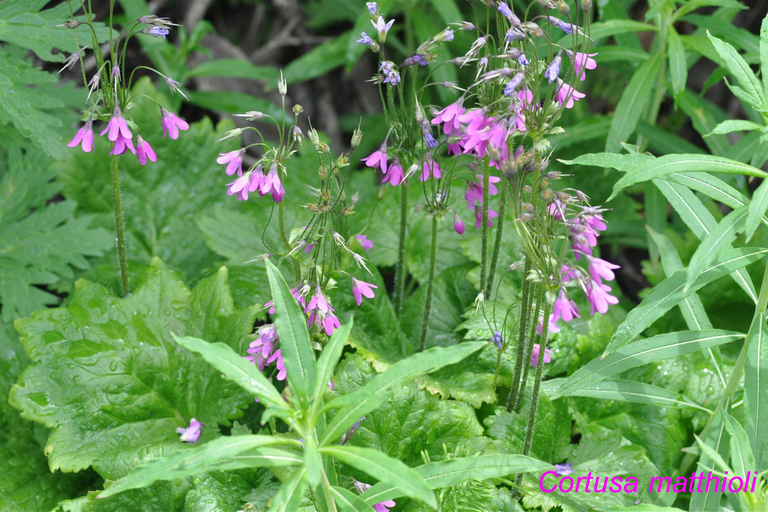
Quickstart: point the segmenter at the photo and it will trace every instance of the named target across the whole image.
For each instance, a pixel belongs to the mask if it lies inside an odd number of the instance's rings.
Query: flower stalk
[[[518,326],[518,339],[515,364],[513,376],[507,401],[507,411],[510,412],[516,402],[519,389],[526,344],[525,345],[526,338],[525,334],[531,305],[532,296],[530,288],[530,282],[526,277],[530,271],[531,267],[530,259],[526,258],[524,268],[524,276],[521,295],[521,309],[520,318]]]
[[[427,334],[433,294],[433,290],[437,243],[437,224],[438,220],[436,214],[432,220],[432,232],[430,256],[430,266],[427,293],[423,318],[423,322],[419,346],[419,352],[423,351],[425,347],[425,342]]]
[[[406,266],[405,261],[407,225],[408,203],[408,191],[406,187],[402,185],[401,191],[400,233],[399,238],[398,258],[396,266],[395,277],[395,296],[394,305],[396,314],[398,318],[400,317],[402,305],[404,299]]]
[[[121,293],[123,297],[129,295],[129,288],[127,271],[126,248],[124,230],[122,206],[119,177],[118,160],[117,155],[111,155],[111,180],[113,200],[113,205],[117,237],[116,240],[118,259],[119,273],[121,285]]]

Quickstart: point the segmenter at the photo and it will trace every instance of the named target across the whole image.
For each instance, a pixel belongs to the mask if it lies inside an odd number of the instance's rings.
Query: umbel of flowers
[[[458,236],[465,233],[464,211],[449,196],[455,179],[463,183],[465,204],[482,236],[478,311],[491,298],[499,267],[524,270],[516,335],[515,368],[507,404],[508,409],[520,410],[530,367],[536,368],[529,425],[524,444],[524,454],[530,449],[543,366],[554,355],[547,347],[548,334],[559,330],[558,324],[581,316],[571,295],[581,289],[590,304],[590,314],[605,313],[609,305],[617,303],[609,285],[617,266],[596,256],[598,234],[607,228],[601,209],[590,205],[587,197],[579,190],[553,188],[561,173],[549,169],[550,151],[548,136],[564,131],[556,125],[564,110],[573,108],[585,95],[575,88],[597,64],[589,52],[588,0],[572,9],[563,1],[540,0],[525,11],[516,13],[507,2],[483,2],[497,13],[481,28],[470,22],[457,23],[424,42],[399,64],[387,58],[385,40],[397,26],[385,19],[375,2],[367,4],[375,34],[362,33],[359,42],[379,56],[378,74],[371,80],[380,90],[389,135],[375,152],[363,159],[365,165],[383,174],[383,183],[401,187],[401,245],[396,276],[395,301],[399,312],[404,274],[405,219],[410,213],[404,188],[418,175],[428,202],[422,208],[433,221],[430,271],[421,342],[424,347],[429,317],[435,258],[437,222],[451,212]],[[474,69],[474,80],[465,90],[454,84],[428,84],[429,66],[450,65]],[[463,56],[440,63],[436,51],[453,40],[455,30],[475,32],[475,40]],[[461,93],[450,105],[425,105],[423,93],[429,85],[444,85]],[[521,254],[501,254],[503,224],[511,221],[520,241]],[[501,356],[507,348],[506,339],[512,338],[512,323],[491,327]]]
[[[118,37],[113,37],[117,30],[113,23],[111,7],[109,22],[110,31],[109,50],[105,57],[100,50],[93,23],[93,13],[83,4],[87,21],[69,20],[60,26],[72,29],[84,24],[89,26],[92,37],[92,42],[82,47],[77,34],[73,31],[79,50],[68,57],[62,70],[72,68],[79,62],[83,71],[83,80],[89,91],[82,117],[84,123],[67,146],[72,147],[80,146],[85,153],[94,151],[94,122],[102,121],[105,125],[99,134],[107,137],[112,144],[111,154],[111,174],[117,238],[118,260],[122,291],[125,296],[128,292],[128,285],[125,240],[124,239],[118,165],[118,156],[130,152],[136,156],[141,165],[157,161],[157,156],[150,143],[141,136],[139,127],[127,113],[129,106],[136,99],[131,93],[134,70],[126,70],[125,61],[127,45],[134,35],[143,34],[150,37],[166,37],[174,24],[167,19],[148,15],[129,21],[120,31]],[[177,139],[181,131],[189,130],[188,123],[163,107],[152,98],[143,95],[145,100],[154,101],[158,106],[158,119],[163,131],[163,138]],[[93,51],[97,70],[89,79],[81,62],[89,46]],[[149,67],[145,68],[161,76],[173,94],[176,90],[183,95],[178,82]]]

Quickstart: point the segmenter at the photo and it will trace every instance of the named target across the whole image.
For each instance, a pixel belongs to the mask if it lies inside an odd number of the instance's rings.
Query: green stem
[[[329,512],[337,512],[337,508],[334,500],[332,495],[330,491],[330,483],[324,471],[323,470],[322,475],[321,485],[323,492],[328,509]]]
[[[429,321],[433,292],[434,274],[435,268],[437,241],[437,216],[434,215],[432,225],[432,234],[430,258],[430,265],[428,286],[424,312],[422,329],[419,347],[419,352],[424,350]]]
[[[723,394],[716,408],[699,436],[700,439],[707,439],[713,422],[719,411],[723,409],[730,400],[738,387],[744,371],[747,355],[749,337],[747,336],[737,359]],[[768,307],[768,262],[767,262],[755,312],[750,328],[747,332],[751,332],[753,327],[754,322],[759,321],[761,317],[765,312]],[[696,455],[688,452],[681,462],[681,474],[685,474],[695,460]]]
[[[121,284],[121,288],[122,296],[126,297],[129,293],[126,253],[126,248],[124,230],[118,165],[118,155],[111,155],[111,180],[113,196],[113,204],[117,237],[116,241],[118,254],[119,273]]]
[[[408,192],[406,187],[401,184],[401,210],[398,258],[396,266],[395,279],[395,299],[394,304],[396,315],[400,317],[401,310],[404,299],[404,291],[406,268],[405,260],[406,244],[407,217],[408,209]]]
[[[503,226],[506,204],[506,192],[503,190],[501,195],[497,223],[497,230],[493,253],[485,292],[486,297],[490,297],[490,295],[494,279],[501,246]]]
[[[518,340],[514,372],[510,389],[507,401],[507,412],[511,411],[516,400],[516,396],[520,385],[520,380],[522,369],[522,365],[525,349],[525,336],[531,303],[530,282],[527,278],[531,266],[530,261],[527,257],[525,261],[521,299],[521,310],[518,328]]]
[[[529,316],[529,333],[525,353],[522,360],[524,371],[521,379],[520,390],[516,398],[516,401],[513,407],[516,412],[519,412],[525,392],[525,388],[527,383],[527,376],[529,372],[531,356],[536,335],[536,331],[538,324],[539,314],[541,310],[541,305],[544,294],[544,288],[539,284],[538,291],[538,296],[532,320]]]
[[[548,330],[548,318],[551,311],[551,304],[547,301],[544,308],[544,318],[538,358],[538,361],[531,400],[529,419],[523,449],[523,455],[527,456],[530,452],[535,425],[539,393],[544,364],[544,356],[547,344]],[[522,473],[518,475],[518,485],[522,480]]]
[[[289,252],[291,251],[291,246],[289,241],[285,233],[284,224],[284,203],[280,201],[279,206],[279,227],[280,235],[284,245],[286,251]],[[300,280],[301,276],[301,272],[299,263],[296,258],[291,257],[294,269],[294,273],[296,281]]]
[[[490,167],[488,161],[486,160],[484,169],[483,178],[482,233],[482,252],[480,276],[480,292],[483,293],[486,287],[486,277],[488,242],[488,231],[489,195],[488,193],[489,189]]]

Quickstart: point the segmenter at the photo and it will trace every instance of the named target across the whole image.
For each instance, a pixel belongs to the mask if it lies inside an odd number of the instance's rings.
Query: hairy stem
[[[394,304],[396,315],[400,318],[401,309],[404,298],[405,279],[406,269],[405,261],[407,225],[408,201],[408,192],[405,186],[401,184],[401,206],[400,229],[399,239],[398,258],[396,266],[395,279],[395,297]]]
[[[119,177],[118,162],[118,155],[111,155],[111,181],[113,196],[113,205],[117,237],[116,241],[118,256],[119,273],[121,284],[121,291],[123,297],[129,295],[129,289],[127,267],[125,238],[124,231],[122,205]]]
[[[285,233],[284,224],[284,206],[283,202],[279,202],[279,227],[280,235],[284,245],[286,251],[289,252],[291,251],[291,245]],[[299,263],[296,258],[292,258],[291,257],[294,269],[294,273],[296,281],[300,280],[301,276],[301,272]]]
[[[541,310],[541,306],[544,289],[540,284],[538,287],[538,297],[536,301],[536,305],[532,317],[529,317],[528,327],[529,333],[527,340],[528,342],[525,347],[525,352],[522,360],[524,368],[520,386],[520,390],[513,405],[514,411],[519,412],[527,383],[527,377],[529,372],[531,356],[536,335],[536,331],[538,324],[539,314]]]
[[[484,168],[483,179],[482,232],[482,253],[480,275],[480,292],[484,293],[486,286],[487,253],[488,251],[488,223],[489,205],[490,167],[487,161]]]
[[[495,242],[489,270],[489,274],[486,286],[485,293],[486,297],[490,297],[490,295],[494,279],[499,256],[502,237],[503,226],[506,204],[506,195],[503,190],[500,200],[497,224],[497,229]]]
[[[515,365],[512,381],[507,401],[507,412],[511,411],[520,387],[520,380],[525,349],[525,335],[531,304],[530,283],[526,276],[530,270],[530,261],[527,257],[525,261],[521,299],[521,309],[518,327],[518,340]]]
[[[430,265],[428,286],[424,312],[422,329],[419,347],[419,352],[424,350],[429,321],[433,292],[434,274],[435,268],[437,241],[437,216],[434,215],[432,225],[432,233],[430,259]]]

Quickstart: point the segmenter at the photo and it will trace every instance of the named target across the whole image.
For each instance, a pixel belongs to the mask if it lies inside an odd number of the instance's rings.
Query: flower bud
[[[336,163],[336,167],[341,168],[347,167],[349,164],[349,155],[347,154],[341,154],[337,159]]]
[[[362,139],[363,135],[363,131],[358,127],[358,128],[354,130],[352,139],[351,144],[352,148],[354,148],[358,147]]]
[[[581,0],[581,7],[583,11],[587,12],[591,10],[592,4],[591,0]]]
[[[287,83],[283,77],[283,74],[281,69],[281,75],[277,82],[278,90],[278,91],[281,96],[285,96],[287,93]]]
[[[234,116],[238,117],[242,117],[250,121],[254,121],[258,119],[262,118],[266,115],[265,114],[259,111],[249,111],[244,114],[234,114]]]
[[[570,9],[566,2],[562,0],[560,0],[557,5],[557,8],[559,12],[563,15],[567,17],[570,13]]]
[[[300,144],[302,140],[304,137],[303,133],[299,126],[294,126],[293,131],[292,129],[292,134],[295,140]]]
[[[522,26],[526,32],[535,37],[539,38],[545,36],[544,32],[538,24],[531,22],[527,22],[522,24]]]
[[[301,105],[297,104],[295,105],[294,105],[292,110],[295,115],[299,115],[299,114],[303,113],[303,108]]]
[[[465,224],[461,218],[455,212],[454,217],[454,228],[456,232],[460,235],[463,235],[465,231]]]
[[[548,187],[547,186],[542,193],[542,199],[546,202],[550,202],[554,197],[554,193],[552,189]]]

